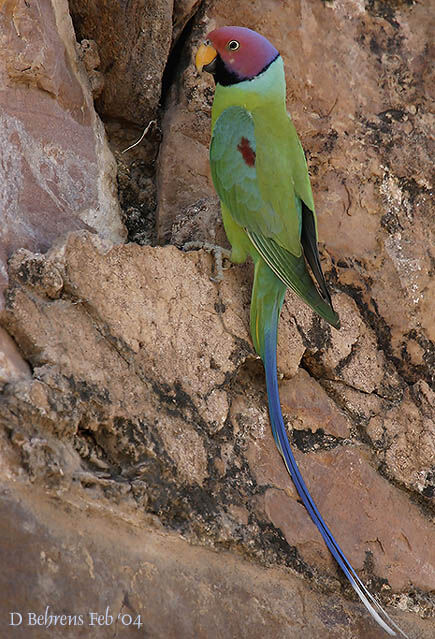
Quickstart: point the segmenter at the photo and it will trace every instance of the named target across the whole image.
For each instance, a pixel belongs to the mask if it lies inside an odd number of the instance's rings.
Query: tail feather
[[[277,327],[279,312],[275,306],[272,313],[272,317],[269,316],[264,337],[262,358],[265,367],[270,419],[275,442],[283,458],[288,471],[307,510],[322,536],[328,548],[370,614],[383,629],[391,636],[397,636],[398,632],[403,638],[408,639],[406,635],[386,612],[366,588],[347,559],[319,512],[301,475],[289,443],[281,411],[277,377],[276,359]]]

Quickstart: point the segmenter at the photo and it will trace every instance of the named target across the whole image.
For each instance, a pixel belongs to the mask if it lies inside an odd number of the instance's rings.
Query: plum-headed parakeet
[[[369,612],[389,635],[404,634],[368,591],[357,575],[321,516],[300,473],[289,443],[281,411],[277,380],[276,357],[278,321],[286,289],[291,288],[319,315],[335,328],[339,328],[339,318],[333,307],[321,267],[317,245],[317,226],[312,192],[304,153],[291,119],[286,110],[286,90],[283,61],[278,51],[267,39],[250,29],[239,27],[222,27],[211,32],[206,43],[199,48],[196,57],[196,68],[213,73],[216,85],[212,114],[212,136],[210,150],[210,162],[213,181],[220,200],[225,231],[232,247],[231,260],[240,264],[250,255],[255,265],[250,317],[251,334],[255,348],[264,362],[271,425],[275,441],[300,497],[329,549]],[[307,267],[307,263],[316,281],[316,286]]]

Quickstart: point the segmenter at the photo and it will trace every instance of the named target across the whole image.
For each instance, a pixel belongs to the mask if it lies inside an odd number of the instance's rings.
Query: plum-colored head
[[[199,71],[203,69],[213,74],[217,82],[224,85],[234,84],[241,81],[252,79],[264,71],[279,55],[277,49],[263,36],[245,27],[228,26],[219,28],[209,33],[207,37],[208,42],[199,48],[196,58],[196,65]]]

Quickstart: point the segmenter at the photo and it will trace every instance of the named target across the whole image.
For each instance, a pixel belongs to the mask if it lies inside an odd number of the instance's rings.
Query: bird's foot
[[[210,277],[211,281],[218,282],[222,281],[223,277],[223,271],[228,269],[229,266],[226,267],[223,265],[224,259],[230,261],[231,257],[231,251],[220,246],[206,242],[198,241],[191,241],[183,245],[183,250],[187,250],[202,249],[209,253],[213,253],[215,260],[215,276]]]

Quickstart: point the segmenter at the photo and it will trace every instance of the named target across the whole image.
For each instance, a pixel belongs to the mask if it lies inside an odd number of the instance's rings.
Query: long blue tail
[[[369,592],[361,581],[349,562],[321,516],[313,500],[301,475],[289,443],[282,415],[278,388],[276,352],[277,338],[277,328],[280,308],[275,307],[273,317],[268,317],[264,339],[263,361],[265,368],[270,420],[275,441],[284,461],[288,471],[307,510],[322,536],[328,548],[368,611],[380,626],[391,636],[397,636],[396,631],[402,636],[408,639],[406,634],[401,630]]]

